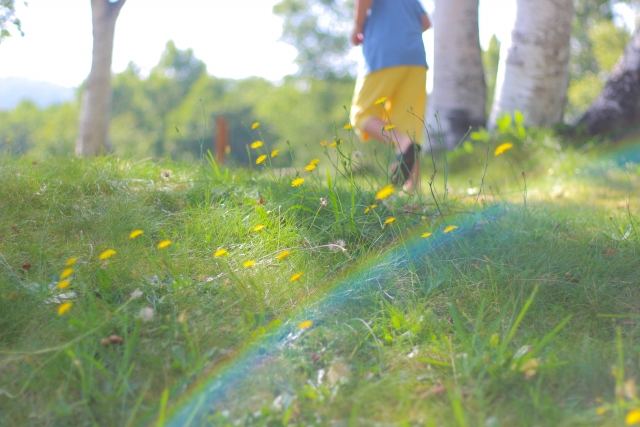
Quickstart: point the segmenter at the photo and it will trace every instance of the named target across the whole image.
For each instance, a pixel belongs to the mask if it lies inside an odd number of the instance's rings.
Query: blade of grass
[[[514,323],[511,328],[506,338],[504,339],[499,348],[499,354],[503,355],[505,351],[507,346],[513,338],[516,332],[519,325],[529,309],[537,292],[539,288],[539,285],[536,285],[530,296],[525,303]]]

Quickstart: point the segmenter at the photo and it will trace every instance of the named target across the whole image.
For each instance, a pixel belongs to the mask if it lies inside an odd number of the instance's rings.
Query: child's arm
[[[355,22],[351,37],[351,42],[356,46],[362,43],[363,38],[362,34],[367,16],[367,12],[371,5],[374,0],[355,0],[354,15]]]
[[[431,28],[431,23],[427,14],[426,13],[422,15],[422,31],[424,32]]]

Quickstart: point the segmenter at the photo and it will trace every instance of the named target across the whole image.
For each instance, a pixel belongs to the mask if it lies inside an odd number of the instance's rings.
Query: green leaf
[[[524,117],[521,111],[517,110],[515,110],[514,113],[514,120],[516,125],[522,125],[524,121]]]
[[[470,138],[475,141],[487,142],[490,138],[489,134],[485,128],[481,128],[477,131],[471,132],[470,134]]]
[[[512,122],[512,118],[510,114],[507,112],[508,113],[504,113],[501,117],[496,120],[496,124],[498,129],[501,133],[507,132]]]
[[[499,334],[495,333],[491,336],[490,341],[490,345],[494,348],[498,348],[500,340]]]
[[[469,141],[465,141],[463,144],[463,148],[466,153],[471,154],[473,153],[474,149],[474,148],[473,144]]]
[[[157,423],[158,427],[161,427],[165,425],[165,417],[168,399],[169,397],[169,389],[165,388],[161,396],[160,407],[158,419]]]
[[[398,330],[401,329],[401,324],[397,316],[393,316],[391,319],[393,327]]]

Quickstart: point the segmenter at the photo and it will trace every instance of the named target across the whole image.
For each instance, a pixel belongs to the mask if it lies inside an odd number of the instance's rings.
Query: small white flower
[[[143,296],[143,292],[138,288],[137,288],[131,293],[130,298],[132,300],[137,299]]]
[[[328,202],[326,198],[322,197],[321,196],[319,203],[321,207],[326,207],[328,204]]]
[[[353,153],[353,157],[354,159],[358,159],[363,157],[363,154],[359,151],[354,151]]]
[[[142,308],[139,313],[139,317],[141,318],[143,322],[148,322],[153,320],[155,315],[154,309],[151,307],[146,306]]]

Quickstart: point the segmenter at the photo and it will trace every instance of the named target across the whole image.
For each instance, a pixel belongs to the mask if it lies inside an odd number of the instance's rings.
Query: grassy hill
[[[373,145],[329,144],[315,166],[294,163],[296,171],[270,168],[270,155],[250,169],[227,169],[210,160],[201,165],[158,160],[2,157],[0,165],[0,425],[61,425],[438,426],[622,425],[640,414],[634,379],[640,373],[638,340],[640,171],[637,140],[612,147],[568,147],[547,135],[534,135],[497,156],[494,143],[456,152],[445,162],[438,154],[424,160],[422,194],[409,195],[387,189],[387,157],[373,162]]]

